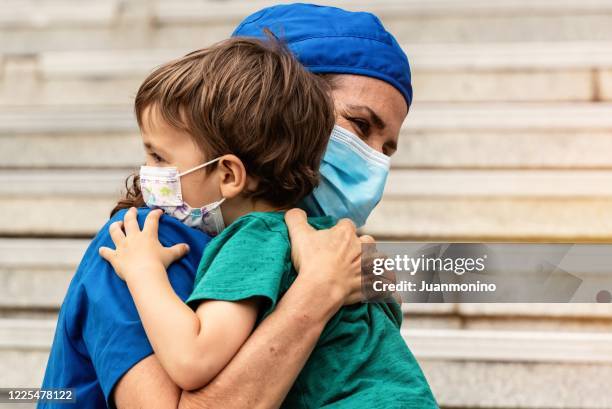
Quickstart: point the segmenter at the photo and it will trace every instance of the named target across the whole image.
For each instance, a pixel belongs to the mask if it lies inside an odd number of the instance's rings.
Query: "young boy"
[[[197,273],[194,289],[186,304],[171,290],[166,271],[178,253],[159,244],[156,230],[161,211],[151,212],[141,233],[133,208],[127,213],[122,227],[111,224],[110,231],[117,250],[101,248],[100,253],[127,283],[149,339],[163,367],[178,386],[186,390],[200,388],[212,380],[233,357],[255,327],[270,312],[296,277],[283,212],[299,203],[317,185],[319,164],[334,126],[334,113],[326,83],[306,71],[278,41],[233,38],[166,64],[152,73],[139,89],[134,106],[147,154],[147,165],[140,169],[140,187],[131,192],[137,204],[161,209],[167,214],[216,236],[206,248]],[[344,308],[329,322],[309,360],[282,406],[289,408],[339,407],[344,408],[433,408],[438,407],[419,368],[400,335],[401,312],[397,304],[360,304]],[[329,228],[336,222],[329,217],[310,218],[309,222],[318,229]],[[359,264],[358,249],[348,249],[347,254]]]

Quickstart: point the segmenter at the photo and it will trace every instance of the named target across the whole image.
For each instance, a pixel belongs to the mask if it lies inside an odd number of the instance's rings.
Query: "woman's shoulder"
[[[204,249],[211,239],[206,233],[186,225],[168,215],[162,215],[159,221],[158,233],[158,237],[161,244],[167,247],[181,243],[185,243],[189,245],[190,251],[185,257],[197,265]],[[79,265],[75,278],[83,280],[87,280],[90,271],[95,271],[97,275],[101,270],[107,270],[112,272],[112,267],[103,259],[99,255],[99,248],[103,246],[113,248],[115,247],[109,232],[109,228],[112,223],[123,220],[124,216],[128,209],[122,209],[111,216],[111,217],[102,227],[91,241]],[[137,219],[141,230],[145,220],[151,209],[142,207],[137,209]]]
[[[198,229],[190,227],[173,217],[165,214],[160,218],[158,232],[160,241],[163,245],[166,242],[174,244],[188,240],[191,246],[191,242],[206,243],[210,240],[210,236]],[[113,222],[122,221],[126,212],[130,209],[122,209],[112,215],[108,221],[98,233],[98,236],[107,237],[110,239],[108,228]],[[139,226],[142,230],[147,215],[152,211],[147,207],[139,207],[137,210],[137,218]]]

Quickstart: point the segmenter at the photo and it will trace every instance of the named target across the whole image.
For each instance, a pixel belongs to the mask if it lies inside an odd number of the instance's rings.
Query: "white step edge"
[[[408,55],[416,80],[420,71],[440,71],[444,72],[462,70],[472,72],[480,70],[495,70],[503,72],[514,70],[538,70],[556,71],[578,69],[605,69],[612,68],[612,42],[573,42],[551,43],[535,42],[529,43],[479,44],[422,44],[414,45],[406,44],[402,47]],[[39,69],[43,77],[48,78],[65,77],[74,79],[76,77],[143,77],[157,66],[185,55],[192,49],[179,49],[71,51],[44,52],[39,55]]]
[[[0,170],[0,194],[15,197],[28,196],[75,197],[97,197],[104,198],[115,197],[124,187],[124,180],[130,174],[130,170],[113,169],[110,170]]]
[[[30,239],[0,238],[0,268],[20,269],[21,270],[28,268],[62,268],[75,269],[89,244],[89,240],[79,239]]]
[[[403,329],[402,335],[417,358],[431,360],[489,361],[502,362],[546,362],[612,364],[612,334],[592,333],[492,331],[480,330],[412,329]],[[0,319],[0,349],[37,350],[49,349],[52,341],[56,323],[50,320]]]
[[[498,70],[504,72],[516,70],[539,70],[556,71],[572,69],[606,69],[612,67],[612,42],[525,42],[516,43],[442,44],[426,44],[404,45],[403,48],[408,55],[412,66],[415,71],[425,70],[436,71],[468,70],[470,72],[481,70]]]
[[[545,197],[612,197],[612,171],[584,170],[571,171],[543,170],[397,170],[391,171],[385,192],[385,196],[402,197],[522,197],[526,198]]]
[[[0,15],[0,28],[29,27],[41,28],[64,25],[88,27],[95,26],[110,26],[117,13],[120,4],[119,0],[73,1],[62,0],[46,1],[18,0],[3,0],[2,6],[3,11]]]
[[[34,319],[0,319],[0,350],[48,350],[52,342],[56,326],[56,320]]]
[[[435,130],[455,130],[459,129],[468,131],[477,130],[545,130],[549,131],[590,130],[603,129],[612,131],[612,103],[581,103],[577,104],[567,103],[552,104],[534,103],[509,104],[499,103],[424,103],[414,105],[403,124],[403,128],[408,131]]]
[[[574,0],[538,0],[534,1],[522,0],[501,0],[497,1],[475,0],[462,1],[450,0],[434,0],[422,1],[416,0],[398,1],[378,1],[374,2],[362,0],[357,1],[329,0],[323,0],[317,4],[336,6],[355,11],[369,11],[381,17],[415,17],[436,16],[455,17],[460,16],[472,18],[476,15],[530,15],[541,13],[548,15],[581,14],[597,12],[604,13],[612,11],[612,4],[605,0],[588,0],[584,1]],[[199,2],[191,0],[181,0],[172,2],[158,1],[155,13],[159,22],[165,24],[184,22],[215,22],[243,17],[265,7],[275,4],[294,2],[289,0],[273,1],[229,1],[214,3],[209,1]]]
[[[414,354],[421,359],[476,361],[541,362],[583,363],[612,364],[612,334],[591,333],[494,331],[478,330],[408,329],[401,333]]]
[[[389,179],[384,193],[385,197],[404,198],[417,197],[421,198],[472,197],[535,198],[612,198],[612,170],[429,170],[413,170],[393,169],[390,173]],[[124,188],[124,181],[131,171],[126,169],[96,170],[61,170],[0,170],[0,196],[4,199],[26,197],[86,197],[115,198]]]
[[[137,122],[131,106],[113,107],[85,107],[69,107],[4,107],[0,112],[0,135],[7,135],[29,133],[29,134],[42,133],[51,134],[62,133],[105,132],[138,132]]]
[[[421,103],[413,106],[403,125],[403,130],[410,132],[438,130],[497,131],[513,130],[566,131],[612,130],[612,103],[562,103],[558,104],[530,103],[519,104],[505,103],[467,103],[463,104],[433,103]],[[65,133],[70,134],[88,132],[138,132],[136,120],[131,106],[99,107],[3,107],[0,113],[0,137],[4,135],[45,133],[50,134]]]

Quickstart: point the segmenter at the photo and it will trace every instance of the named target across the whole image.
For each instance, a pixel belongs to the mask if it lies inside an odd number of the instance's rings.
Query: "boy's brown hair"
[[[242,160],[248,174],[258,181],[257,189],[243,193],[255,199],[262,199],[279,208],[292,207],[312,191],[318,182],[318,169],[335,121],[329,85],[321,78],[307,71],[281,42],[270,34],[267,41],[248,38],[231,38],[204,49],[195,51],[159,67],[148,76],[138,90],[135,100],[135,112],[139,127],[143,126],[143,111],[149,107],[156,109],[167,124],[190,134],[209,160],[225,154],[234,154]],[[144,205],[137,175],[126,182],[127,194],[113,209],[112,214],[123,208]]]

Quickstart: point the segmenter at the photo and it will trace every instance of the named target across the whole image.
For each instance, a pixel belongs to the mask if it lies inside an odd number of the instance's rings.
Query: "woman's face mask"
[[[192,227],[197,228],[212,236],[219,234],[225,227],[220,205],[225,199],[214,202],[199,208],[192,208],[182,198],[180,178],[188,174],[218,161],[220,157],[179,174],[177,167],[160,167],[142,166],[140,170],[140,186],[144,201],[149,208],[156,209],[161,209],[167,214]]]
[[[389,157],[371,148],[356,135],[345,129],[336,125],[333,130],[324,156],[320,168],[321,180],[319,186],[304,200],[303,205],[310,215],[329,215],[339,218],[350,218],[359,227],[363,226],[372,211],[381,199],[389,171],[390,165]]]

